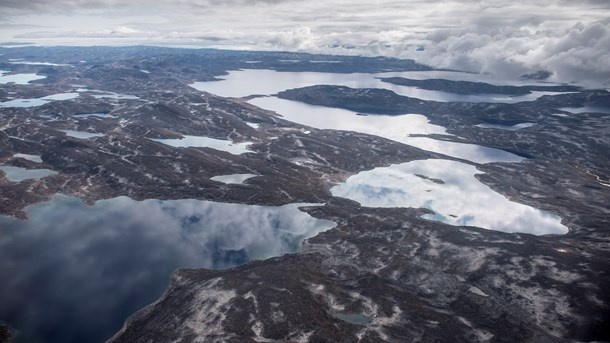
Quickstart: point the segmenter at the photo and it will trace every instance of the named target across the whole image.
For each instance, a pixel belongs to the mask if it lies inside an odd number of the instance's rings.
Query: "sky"
[[[539,70],[547,70],[553,73],[552,80],[564,82],[583,81],[608,85],[610,78],[610,0],[567,0],[525,1],[491,0],[487,1],[357,0],[154,0],[0,0],[0,42],[30,42],[46,45],[132,45],[139,44],[184,47],[206,47],[257,50],[280,50],[407,58],[436,67],[497,74],[504,76],[518,75]]]

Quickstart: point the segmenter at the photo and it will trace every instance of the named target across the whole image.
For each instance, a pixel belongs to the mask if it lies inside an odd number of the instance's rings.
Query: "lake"
[[[100,118],[106,119],[107,118],[117,118],[113,116],[112,117],[109,113],[103,112],[95,112],[91,113],[81,113],[73,114],[74,117],[79,118],[95,117]]]
[[[255,98],[247,101],[255,106],[276,112],[289,121],[322,129],[347,130],[379,136],[426,150],[478,163],[503,162],[519,162],[524,158],[502,150],[469,144],[446,141],[424,137],[410,137],[414,134],[446,134],[445,128],[430,124],[424,115],[408,114],[395,116],[373,115],[364,116],[349,110],[312,105],[270,96],[287,89],[322,84],[341,85],[356,88],[380,88],[392,90],[399,94],[415,97],[440,101],[454,101],[458,98],[465,102],[466,96],[444,92],[428,91],[381,82],[378,77],[400,76],[421,78],[426,76],[431,77],[449,76],[453,79],[465,78],[473,80],[473,74],[440,71],[387,73],[375,74],[355,73],[351,74],[300,72],[279,72],[271,70],[247,70],[232,71],[220,81],[196,82],[190,85],[199,90],[222,96],[241,97],[257,94],[267,96]],[[498,97],[493,95],[477,95],[481,101],[494,101]],[[523,101],[524,97],[515,97],[518,101]],[[490,76],[480,76],[485,79]]]
[[[475,174],[481,173],[476,167],[455,161],[434,159],[428,159],[393,165],[362,172],[350,177],[344,182],[330,189],[333,195],[352,199],[367,207],[403,207],[426,208],[436,212],[423,218],[439,221],[458,226],[473,226],[505,232],[520,232],[538,235],[549,234],[564,234],[569,231],[561,222],[561,218],[525,205],[513,202],[485,185],[475,178]]]
[[[334,227],[335,223],[314,218],[299,210],[300,203],[275,207],[232,204],[193,200],[162,201],[158,200],[136,201],[123,197],[99,201],[93,206],[88,206],[74,198],[60,195],[48,202],[27,207],[28,221],[0,216],[0,281],[0,318],[12,324],[33,341],[38,338],[46,342],[100,342],[117,332],[127,317],[139,309],[155,301],[167,287],[170,274],[176,269],[182,267],[226,268],[242,264],[252,259],[262,259],[300,250],[302,240]]]
[[[42,162],[41,156],[39,155],[35,155],[18,153],[13,155],[14,158],[23,158],[30,161],[40,163]]]
[[[92,133],[84,131],[68,130],[62,130],[60,131],[64,132],[67,136],[80,139],[86,139],[105,136],[103,135],[105,134],[97,133]]]
[[[545,234],[563,234],[568,232],[568,228],[561,224],[561,217],[524,205],[513,202],[478,181],[474,175],[480,172],[474,166],[457,161],[435,159],[415,161],[403,164],[360,172],[330,190],[333,195],[351,199],[369,207],[419,207],[429,209],[435,213],[423,217],[453,225],[475,226],[505,232],[522,232],[540,235]],[[434,152],[480,164],[496,162],[517,163],[525,159],[506,151],[476,145],[452,142],[426,137],[415,137],[411,135],[449,135],[443,126],[431,124],[423,114],[385,115],[363,115],[349,110],[312,105],[267,95],[250,99],[248,103],[277,113],[285,119],[297,123],[321,129],[345,130],[374,135]],[[293,73],[245,70],[230,73],[226,80],[197,83],[193,87],[224,96],[241,96],[253,94],[272,94],[290,88],[301,87],[319,82],[325,84],[340,84],[357,88],[362,87],[393,88],[393,85],[378,84],[371,74]],[[480,124],[481,129],[521,130],[532,126],[536,123],[520,123],[512,126],[487,124]],[[421,77],[428,72],[418,72]]]
[[[36,107],[41,106],[52,101],[57,101],[68,100],[77,98],[81,94],[72,92],[70,93],[60,93],[38,98],[22,99],[15,99],[3,102],[0,102],[0,108],[3,107],[8,108],[12,107],[17,108],[23,108]]]
[[[76,87],[75,91],[80,93],[84,93],[92,96],[97,99],[104,99],[125,100],[140,100],[138,96],[133,95],[117,93],[113,92],[87,88],[81,85],[72,85]]]
[[[487,123],[483,124],[479,124],[474,126],[486,129],[497,129],[502,130],[515,131],[523,129],[537,125],[534,123],[520,123],[512,125],[490,124]]]
[[[38,179],[53,175],[58,173],[54,171],[47,169],[27,169],[20,167],[0,165],[0,170],[5,173],[6,177],[11,181],[18,182],[29,179]]]
[[[235,143],[229,140],[218,139],[202,136],[183,135],[183,138],[177,139],[151,139],[151,140],[175,147],[206,147],[217,150],[224,151],[237,155],[241,154],[252,151],[247,148],[248,146],[254,143],[248,142]]]
[[[297,72],[281,72],[263,69],[244,69],[246,70],[231,71],[226,75],[220,77],[223,81],[209,82],[196,82],[190,85],[199,90],[227,97],[243,97],[256,94],[265,95],[272,95],[284,90],[316,85],[339,85],[354,88],[377,88],[390,90],[401,95],[426,100],[446,102],[454,101],[461,102],[495,102],[510,103],[534,100],[544,95],[559,94],[555,92],[534,92],[526,95],[512,97],[500,94],[490,94],[464,95],[446,92],[420,89],[415,87],[402,86],[383,82],[378,78],[395,77],[415,78],[419,79],[443,77],[454,80],[473,80],[495,83],[508,81],[493,79],[490,75],[472,74],[456,72],[431,71],[419,72],[361,73],[353,73],[349,74],[339,73]],[[528,81],[521,84],[535,84],[535,82]],[[512,81],[513,85],[517,81]]]
[[[395,115],[368,115],[364,116],[349,110],[312,105],[299,102],[272,97],[262,97],[249,100],[248,102],[259,107],[276,112],[287,120],[301,124],[321,129],[329,129],[353,131],[382,137],[430,151],[440,153],[478,163],[503,162],[519,162],[524,158],[505,151],[476,145],[438,140],[425,137],[410,137],[414,134],[441,134],[448,135],[442,126],[430,124],[424,115],[417,114]]]
[[[247,174],[240,174],[220,175],[209,178],[212,180],[227,184],[242,184],[247,180],[251,178],[258,176],[254,174],[245,173]]]
[[[11,83],[23,85],[27,84],[31,81],[38,80],[46,78],[46,76],[39,75],[31,73],[12,74],[8,71],[4,71],[0,70],[0,84],[6,84]]]
[[[574,114],[587,113],[601,113],[610,114],[610,107],[600,106],[585,106],[581,107],[566,107],[560,108],[558,109],[564,111],[569,112]]]

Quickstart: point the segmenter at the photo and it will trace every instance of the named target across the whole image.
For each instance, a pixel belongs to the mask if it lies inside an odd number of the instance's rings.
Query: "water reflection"
[[[236,155],[252,151],[246,148],[253,143],[251,142],[233,143],[232,141],[200,136],[183,135],[183,138],[177,139],[152,139],[152,140],[175,147],[205,147],[228,152]]]
[[[94,117],[103,118],[117,118],[115,117],[110,115],[109,113],[105,112],[97,112],[93,113],[83,113],[73,114],[73,117],[80,118]]]
[[[157,200],[136,201],[123,197],[98,202],[93,206],[87,206],[72,197],[59,196],[50,202],[28,207],[29,220],[22,221],[0,216],[0,319],[10,322],[22,331],[47,342],[101,342],[119,329],[127,316],[158,298],[167,286],[168,277],[173,270],[180,267],[224,268],[237,265],[255,258],[264,258],[298,250],[302,240],[334,226],[333,222],[316,219],[298,209],[298,204],[275,207],[241,205],[192,200],[163,201]]]
[[[12,156],[15,158],[23,158],[30,161],[40,163],[42,162],[41,156],[39,155],[34,155],[18,153]]]
[[[38,179],[46,177],[52,175],[57,174],[57,172],[49,169],[27,169],[20,167],[10,166],[6,166],[2,165],[4,166],[0,166],[0,170],[4,172],[6,176],[9,180],[14,182],[18,182],[29,179]]]
[[[297,72],[279,72],[272,70],[259,70],[247,69],[246,70],[230,71],[221,81],[197,82],[190,85],[199,90],[227,97],[243,97],[254,94],[271,95],[284,90],[322,84],[327,85],[339,85],[354,88],[374,88],[387,89],[401,95],[427,100],[446,102],[454,101],[461,102],[489,102],[510,103],[534,100],[544,95],[549,95],[559,94],[555,92],[533,92],[527,95],[511,97],[504,95],[490,94],[465,95],[446,92],[421,89],[414,87],[396,85],[379,80],[379,78],[392,77],[409,77],[437,78],[441,75],[447,76],[453,79],[468,79],[480,81],[489,77],[483,75],[454,72],[443,72],[437,71],[415,72],[363,73],[353,73],[349,74],[341,73]]]
[[[443,141],[422,137],[410,137],[409,134],[446,134],[445,129],[440,126],[430,124],[425,116],[417,114],[411,114],[394,116],[382,115],[371,115],[363,116],[349,110],[312,105],[273,97],[265,97],[249,100],[253,105],[279,113],[287,120],[301,124],[323,129],[347,130],[379,136],[426,150],[464,159],[478,163],[501,162],[520,162],[523,158],[502,150],[489,148],[476,145]]]
[[[487,129],[498,129],[502,130],[515,131],[526,128],[536,125],[535,123],[521,123],[513,125],[507,125],[495,124],[483,123],[485,124],[479,124],[474,126]]]
[[[108,91],[104,91],[95,89],[90,89],[85,87],[81,87],[78,85],[73,85],[80,88],[75,89],[76,92],[84,93],[88,93],[95,98],[100,99],[104,99],[127,100],[139,100],[139,97],[134,95],[122,94]]]
[[[582,107],[566,107],[560,108],[558,109],[564,111],[569,112],[574,114],[587,113],[603,113],[610,114],[610,107],[598,106],[586,106]]]
[[[80,139],[87,139],[96,137],[100,137],[104,136],[104,134],[98,133],[92,133],[84,131],[66,130],[60,130],[63,132],[68,136]]]
[[[30,73],[24,74],[18,74],[8,75],[9,71],[4,71],[0,70],[0,84],[5,84],[12,83],[22,85],[28,84],[31,81],[38,80],[46,78],[46,76],[39,75]]]
[[[537,235],[546,234],[564,234],[569,230],[559,222],[561,218],[528,206],[512,202],[480,182],[473,176],[479,172],[475,167],[454,161],[433,159],[435,160],[420,160],[366,171],[350,177],[343,183],[331,188],[332,195],[348,198],[360,202],[363,206],[374,207],[406,207],[427,208],[435,212],[434,216],[427,214],[426,218],[440,221],[453,225],[466,225],[507,232],[523,232]]]
[[[244,181],[253,177],[254,177],[258,176],[254,174],[232,174],[230,175],[225,175],[215,176],[210,178],[211,180],[221,182],[227,184],[243,184]]]
[[[132,95],[122,94],[111,92],[107,92],[92,90],[96,92],[100,92],[102,94],[92,94],[92,96],[98,99],[106,99],[125,100],[139,100],[139,97]]]
[[[14,64],[29,65],[48,66],[72,66],[68,64],[63,64],[46,62],[28,61],[11,61],[7,63]]]
[[[0,107],[4,107],[7,108],[11,107],[16,108],[25,108],[41,106],[51,101],[55,101],[68,100],[73,99],[79,96],[79,93],[60,93],[39,98],[21,99],[15,99],[3,102],[0,102]]]

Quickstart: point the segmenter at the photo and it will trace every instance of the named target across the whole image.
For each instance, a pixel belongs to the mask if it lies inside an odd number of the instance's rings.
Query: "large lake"
[[[524,159],[505,151],[469,144],[451,142],[423,137],[411,137],[412,134],[445,134],[445,129],[439,126],[429,124],[423,115],[408,114],[396,116],[373,115],[363,116],[348,110],[318,106],[278,98],[272,95],[284,90],[320,84],[342,85],[354,88],[377,88],[388,89],[400,94],[416,98],[440,101],[472,101],[509,102],[531,100],[541,95],[536,93],[520,97],[509,97],[491,94],[471,96],[443,92],[422,90],[414,87],[408,87],[382,82],[379,77],[399,76],[422,79],[440,77],[457,80],[464,79],[473,81],[476,75],[465,73],[440,71],[387,73],[376,74],[356,73],[351,74],[300,72],[279,72],[271,70],[246,70],[230,71],[221,81],[197,82],[191,85],[196,89],[227,97],[243,97],[251,95],[267,95],[249,100],[249,102],[259,107],[276,112],[290,121],[322,129],[346,130],[375,135],[434,152],[440,153],[478,163],[503,162],[517,162]],[[494,80],[487,75],[478,75],[486,81]]]
[[[46,78],[46,76],[39,75],[30,73],[24,74],[11,74],[7,71],[0,70],[0,84],[6,84],[11,83],[23,85],[27,84],[31,81],[38,80]]]
[[[519,162],[524,158],[505,151],[471,144],[459,143],[433,139],[426,137],[411,137],[411,135],[418,134],[428,135],[433,134],[446,134],[444,127],[430,124],[424,115],[414,114],[396,115],[392,116],[386,115],[368,115],[364,116],[349,110],[312,105],[299,102],[272,97],[253,98],[249,103],[276,112],[289,121],[322,129],[346,130],[375,135],[430,151],[478,163],[503,162]]]
[[[60,342],[101,342],[119,330],[125,319],[139,309],[156,300],[167,287],[170,274],[176,269],[182,267],[226,268],[242,264],[252,259],[262,259],[300,250],[302,240],[333,227],[335,223],[314,218],[299,210],[297,204],[274,207],[242,205],[192,200],[163,201],[157,200],[136,201],[123,197],[100,201],[89,207],[73,197],[58,196],[52,201],[28,207],[28,221],[0,216],[0,318],[7,321],[23,332],[25,341]]]
[[[561,218],[525,205],[516,203],[497,193],[477,180],[474,175],[478,173],[476,167],[462,162],[436,159],[416,161],[362,172],[349,178],[345,182],[331,189],[333,195],[348,198],[370,207],[426,207],[435,213],[424,217],[454,225],[466,225],[507,232],[521,232],[539,235],[546,234],[565,234],[569,229],[561,224]],[[419,97],[406,87],[383,83],[374,78],[380,74],[353,74],[278,72],[267,70],[245,70],[232,72],[223,80],[192,84],[194,88],[224,96],[267,95],[249,100],[251,104],[277,113],[285,119],[297,123],[321,129],[347,130],[379,136],[412,146],[479,164],[497,162],[517,163],[525,159],[506,151],[470,144],[452,142],[412,135],[449,135],[443,127],[429,123],[425,115],[418,114],[388,115],[361,115],[350,110],[311,105],[270,95],[287,89],[318,84],[338,84],[356,88],[369,87],[390,89],[400,94]],[[465,76],[472,79],[472,74],[449,72],[417,72],[417,78],[451,76],[452,80]],[[524,123],[499,129],[518,130],[530,128],[536,123]],[[452,100],[439,92],[433,92],[435,97],[442,97],[444,101]],[[390,74],[412,77],[411,72]],[[484,101],[495,102],[494,96],[488,95]],[[454,93],[452,97],[464,97]],[[484,130],[490,127],[479,127]]]
[[[473,226],[505,232],[520,232],[538,235],[543,234],[564,234],[569,231],[561,222],[561,218],[525,205],[513,202],[481,183],[475,176],[479,171],[473,166],[450,160],[429,159],[413,161],[406,163],[365,171],[350,177],[344,182],[330,189],[333,195],[347,198],[360,202],[363,206],[376,207],[420,207],[432,210],[435,214],[425,215],[424,218],[441,221],[452,225]]]
[[[275,94],[284,90],[316,85],[339,85],[354,88],[378,88],[391,90],[401,95],[428,100],[447,102],[453,101],[462,102],[501,102],[508,103],[534,100],[543,95],[550,94],[559,94],[554,92],[533,92],[527,95],[513,97],[497,94],[465,95],[439,91],[424,90],[419,88],[396,85],[381,81],[379,78],[390,77],[401,77],[417,79],[436,78],[445,78],[453,80],[484,81],[484,82],[505,84],[509,83],[518,85],[535,84],[533,81],[523,82],[494,79],[491,75],[487,75],[440,71],[412,72],[397,72],[372,74],[368,73],[354,73],[348,74],[340,73],[298,72],[279,72],[272,70],[245,69],[237,71],[230,71],[228,75],[222,77],[222,82],[197,82],[191,85],[196,89],[227,97],[243,97],[255,94],[266,95]]]

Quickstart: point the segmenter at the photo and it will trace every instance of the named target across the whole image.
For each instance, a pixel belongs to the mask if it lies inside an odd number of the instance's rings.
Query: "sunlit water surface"
[[[515,131],[523,129],[537,125],[534,123],[521,123],[512,125],[508,125],[494,124],[484,123],[486,124],[479,124],[475,126],[478,127],[486,129],[497,129],[502,130]]]
[[[223,175],[215,176],[210,178],[211,180],[221,182],[227,184],[242,184],[247,180],[251,178],[258,176],[254,174],[231,174],[229,175]]]
[[[112,116],[108,113],[102,112],[95,112],[91,113],[78,113],[73,115],[73,117],[78,118],[96,117],[99,118],[117,118],[113,116]]]
[[[14,158],[23,158],[30,161],[40,163],[42,162],[42,159],[40,155],[35,155],[18,153],[13,155]]]
[[[36,107],[41,106],[48,103],[52,101],[58,101],[76,99],[79,95],[79,93],[75,93],[60,93],[38,98],[22,99],[15,99],[3,102],[0,102],[0,108],[3,107],[8,108],[12,107],[17,108],[23,108]]]
[[[349,110],[312,105],[299,102],[272,97],[264,97],[248,100],[251,104],[281,114],[286,120],[322,129],[346,130],[379,136],[426,150],[479,163],[500,162],[519,162],[524,158],[505,151],[476,145],[438,140],[425,137],[411,137],[412,134],[447,134],[442,126],[430,124],[425,116],[417,114],[395,115],[368,115],[364,116]]]
[[[27,84],[32,81],[46,78],[46,76],[29,73],[13,74],[11,75],[9,71],[4,71],[0,70],[0,84],[6,84],[11,83],[23,85]]]
[[[566,107],[560,108],[558,109],[564,111],[569,112],[574,114],[587,113],[603,113],[610,114],[610,107],[600,106],[585,106],[581,107]]]
[[[103,135],[105,134],[97,133],[93,133],[84,131],[68,130],[62,130],[60,131],[64,132],[67,136],[80,139],[86,139],[105,136]]]
[[[30,179],[38,179],[46,177],[52,175],[57,174],[57,172],[49,169],[26,169],[22,167],[10,166],[4,165],[0,165],[0,170],[5,173],[6,176],[10,181],[17,182]]]
[[[435,214],[423,216],[429,219],[441,221],[453,225],[473,226],[507,232],[520,232],[538,235],[545,234],[566,234],[568,230],[558,217],[531,207],[513,202],[489,188],[475,178],[475,174],[480,173],[475,167],[459,162],[447,160],[429,159],[431,160],[421,160],[365,171],[350,177],[344,182],[330,189],[333,195],[354,200],[367,207],[403,207],[426,208],[432,210]]]
[[[251,152],[248,148],[248,146],[254,143],[248,142],[235,143],[229,140],[224,140],[201,136],[184,135],[183,138],[177,139],[152,139],[152,140],[175,147],[206,147],[217,150],[225,151],[237,155],[242,154],[247,152]]]
[[[396,85],[382,81],[378,78],[393,77],[400,77],[420,79],[425,78],[446,78],[456,80],[475,80],[494,83],[500,82],[488,75],[472,74],[456,72],[433,71],[419,72],[361,73],[349,73],[289,72],[281,72],[263,69],[244,69],[246,70],[230,71],[228,75],[221,76],[222,81],[204,82],[196,82],[190,85],[199,90],[209,92],[217,95],[229,97],[243,97],[255,94],[272,95],[284,90],[316,85],[337,85],[355,88],[375,88],[391,90],[401,95],[427,100],[446,102],[456,101],[461,102],[495,102],[510,103],[534,100],[544,95],[559,94],[556,92],[534,92],[526,95],[513,97],[500,94],[487,94],[467,95],[438,91],[426,90],[413,87]],[[535,83],[530,81],[522,84],[531,84]],[[510,81],[510,83],[517,83],[517,81]],[[501,80],[508,83],[508,80]]]

